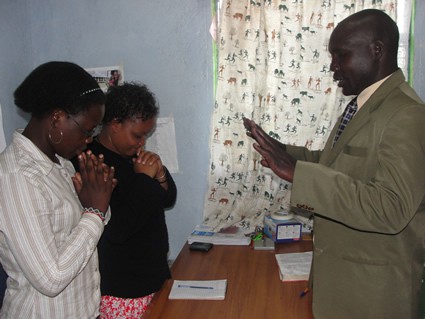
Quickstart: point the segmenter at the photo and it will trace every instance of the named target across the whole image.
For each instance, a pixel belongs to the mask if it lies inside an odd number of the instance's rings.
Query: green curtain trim
[[[413,88],[414,74],[414,64],[415,50],[414,35],[414,31],[416,12],[416,1],[412,0],[411,25],[410,23],[409,45],[409,52],[408,71],[409,69],[408,76],[408,82]]]
[[[217,86],[218,76],[218,66],[217,68],[218,62],[218,50],[216,41],[213,39],[212,45],[213,61],[213,90],[214,98],[215,100]],[[211,17],[213,18],[216,16],[217,12],[217,0],[211,0]]]

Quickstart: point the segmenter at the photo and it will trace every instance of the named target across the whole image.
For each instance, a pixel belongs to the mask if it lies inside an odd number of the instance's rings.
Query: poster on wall
[[[162,117],[157,119],[156,127],[154,133],[147,139],[146,144],[146,150],[152,151],[160,156],[162,162],[167,168],[170,173],[178,173],[179,171],[178,158],[176,142],[175,129],[174,122],[174,118],[171,114],[169,117]]]
[[[124,77],[123,66],[118,65],[114,66],[101,67],[89,68],[85,68],[86,71],[94,77],[103,91],[106,92],[109,87],[114,86],[120,85],[124,82]]]

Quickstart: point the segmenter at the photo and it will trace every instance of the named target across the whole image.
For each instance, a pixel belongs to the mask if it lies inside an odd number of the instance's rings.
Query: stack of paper
[[[198,242],[211,243],[217,245],[249,245],[251,238],[248,236],[246,236],[243,230],[235,226],[230,227],[225,229],[218,232],[214,231],[212,227],[204,225],[198,225],[188,238],[188,243]]]
[[[226,279],[222,280],[200,281],[186,281],[174,280],[172,288],[169,295],[169,299],[178,299],[219,300],[224,300],[227,286],[227,280]]]
[[[308,252],[297,253],[275,254],[276,258],[279,268],[279,273],[281,281],[295,281],[308,280],[310,272],[311,265],[312,259],[312,252],[310,251]]]

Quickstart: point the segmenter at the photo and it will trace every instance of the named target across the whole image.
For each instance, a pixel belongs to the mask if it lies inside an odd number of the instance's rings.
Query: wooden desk
[[[148,319],[257,319],[263,318],[270,319],[313,319],[311,307],[311,292],[300,299],[300,293],[306,286],[307,282],[294,282],[284,283],[280,281],[277,262],[275,258],[275,253],[298,252],[312,250],[312,241],[303,241],[297,243],[277,244],[275,250],[264,251],[252,249],[248,246],[215,246],[207,253],[190,251],[186,242],[171,269],[173,279],[167,281],[162,289],[156,294],[143,318]],[[227,279],[227,290],[225,300],[169,300],[168,296],[174,279],[179,280],[206,280]]]

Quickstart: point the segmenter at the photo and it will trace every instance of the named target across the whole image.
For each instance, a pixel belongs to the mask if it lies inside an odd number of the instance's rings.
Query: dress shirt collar
[[[392,74],[391,74],[386,77],[374,83],[368,87],[366,88],[358,95],[357,100],[357,106],[358,104],[357,110],[359,110],[366,102],[371,96],[380,86],[383,82],[389,78]]]
[[[44,174],[48,175],[54,167],[56,165],[60,166],[64,166],[66,160],[61,157],[56,155],[59,160],[60,164],[57,164],[53,162],[29,139],[22,134],[23,129],[18,129],[14,132],[13,137],[20,150],[24,151],[23,157],[30,157],[32,162],[40,167]]]

